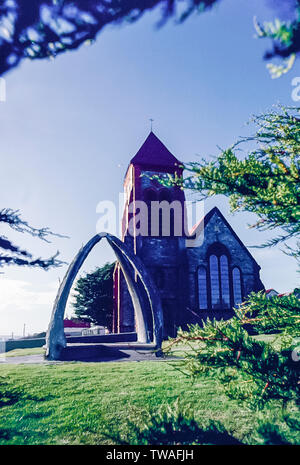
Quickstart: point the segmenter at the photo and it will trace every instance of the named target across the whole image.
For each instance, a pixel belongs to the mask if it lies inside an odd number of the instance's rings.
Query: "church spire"
[[[134,165],[145,166],[151,166],[167,168],[176,169],[182,164],[167,148],[154,133],[152,129],[145,141],[136,154],[132,159],[130,163]]]

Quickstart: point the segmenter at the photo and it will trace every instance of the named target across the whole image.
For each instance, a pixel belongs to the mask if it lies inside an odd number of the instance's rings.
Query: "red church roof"
[[[147,138],[139,150],[133,158],[132,158],[130,163],[137,165],[148,166],[154,166],[170,168],[177,168],[182,164],[166,147],[158,138],[155,134],[151,131]]]

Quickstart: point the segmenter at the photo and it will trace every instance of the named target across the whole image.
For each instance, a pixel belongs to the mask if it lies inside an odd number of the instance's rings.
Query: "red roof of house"
[[[151,131],[147,138],[141,147],[133,158],[132,158],[130,163],[138,165],[148,165],[153,166],[177,168],[182,164],[166,147],[158,138],[155,134]]]
[[[89,322],[85,322],[78,320],[68,319],[64,319],[64,328],[88,328],[91,326]]]

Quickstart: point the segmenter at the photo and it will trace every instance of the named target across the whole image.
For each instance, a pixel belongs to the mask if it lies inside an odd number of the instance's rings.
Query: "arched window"
[[[210,255],[209,259],[210,275],[211,297],[211,303],[212,309],[216,309],[220,307],[220,290],[219,269],[219,264],[218,257],[215,255]]]
[[[232,271],[233,289],[233,299],[234,305],[240,304],[242,301],[242,297],[241,278],[241,273],[239,269],[240,268],[235,267]]]
[[[148,211],[148,235],[150,236],[152,235],[152,231],[151,227],[152,223],[151,206],[151,202],[153,201],[157,201],[158,200],[158,196],[156,191],[154,189],[150,188],[149,188],[144,191],[144,199],[147,205]]]
[[[208,308],[207,289],[207,276],[206,269],[202,266],[198,268],[198,301],[199,309],[201,310],[206,309]]]
[[[200,310],[230,310],[233,306],[241,303],[243,298],[242,277],[242,273],[238,267],[232,264],[232,259],[227,249],[222,243],[216,242],[211,245],[208,249],[206,257],[208,263],[208,267],[200,266],[197,271],[198,301],[198,306]]]
[[[150,203],[152,201],[158,200],[157,192],[154,189],[150,188],[149,188],[144,191],[144,198],[145,202]]]
[[[172,208],[169,212],[169,208],[166,212],[167,217],[163,217],[163,210],[159,209],[159,236],[169,236],[173,237],[174,235],[174,211]],[[172,197],[170,189],[164,188],[163,188],[159,190],[158,194],[158,198],[159,202],[163,202],[164,201],[169,203],[170,204],[172,200]],[[169,217],[167,216],[170,215]]]
[[[232,272],[230,265],[231,260],[230,255],[225,245],[217,241],[210,246],[207,252],[207,258],[209,265],[209,274],[210,288],[208,298],[209,307],[214,310],[229,310],[232,306],[234,302],[242,302],[241,273],[237,266],[235,267],[237,271]]]
[[[222,304],[222,308],[229,309],[230,307],[230,291],[229,278],[228,259],[226,255],[221,255],[220,260],[220,270],[221,284]]]
[[[159,192],[158,197],[159,201],[165,201],[163,200],[170,202],[171,200],[171,195],[170,190],[166,188],[163,188],[159,190]]]

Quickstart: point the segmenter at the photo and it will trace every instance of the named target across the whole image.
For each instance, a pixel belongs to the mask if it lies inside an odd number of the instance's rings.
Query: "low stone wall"
[[[104,335],[82,336],[70,336],[66,337],[67,343],[108,343],[131,342],[137,342],[137,334],[134,332],[131,333],[108,334]],[[21,339],[11,340],[5,341],[5,352],[11,351],[16,349],[33,348],[43,347],[46,343],[45,338],[33,338],[31,339]]]
[[[23,339],[11,340],[5,341],[5,350],[6,352],[17,349],[31,348],[35,348],[44,346],[45,344],[45,338],[35,338],[31,339]]]

